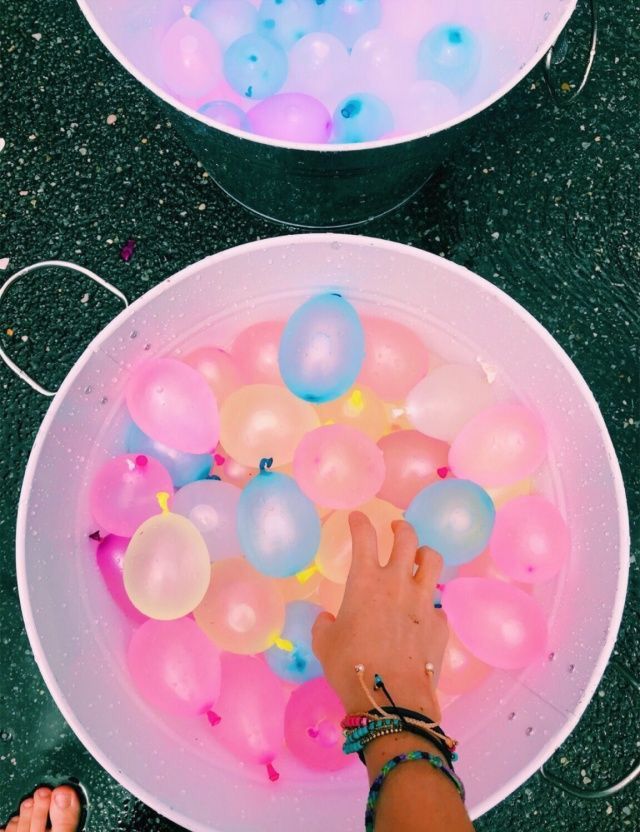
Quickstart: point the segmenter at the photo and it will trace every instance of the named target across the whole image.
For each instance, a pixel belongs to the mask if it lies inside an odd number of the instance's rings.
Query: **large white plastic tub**
[[[524,309],[488,282],[437,256],[389,242],[354,236],[311,235],[277,238],[232,249],[199,262],[161,283],[120,315],[92,342],[66,379],[48,411],[33,448],[21,495],[17,536],[17,571],[22,608],[35,657],[58,706],[85,746],[120,783],[159,812],[191,830],[226,832],[287,832],[360,832],[366,785],[360,765],[337,776],[302,775],[286,758],[279,760],[282,779],[270,784],[259,767],[242,767],[218,748],[207,720],[165,720],[145,706],[130,688],[123,655],[130,631],[103,588],[87,534],[93,531],[86,503],[87,486],[97,466],[111,453],[121,424],[122,391],[131,367],[148,356],[179,352],[208,341],[225,345],[238,329],[260,319],[283,316],[312,292],[337,287],[362,308],[375,308],[416,328],[433,348],[497,365],[515,393],[540,411],[548,428],[553,474],[538,485],[555,496],[565,511],[573,541],[571,560],[556,583],[536,590],[551,620],[548,657],[523,673],[494,672],[481,688],[447,707],[445,725],[461,741],[460,773],[466,784],[471,815],[480,816],[525,781],[553,752],[574,728],[595,690],[609,658],[620,623],[628,572],[628,530],[624,491],[616,457],[599,409],[578,371],[556,342]]]

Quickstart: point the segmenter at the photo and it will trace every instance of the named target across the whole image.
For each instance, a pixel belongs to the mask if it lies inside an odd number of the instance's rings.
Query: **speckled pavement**
[[[488,113],[478,118],[475,139],[441,169],[430,186],[397,213],[363,227],[362,232],[422,247],[461,263],[505,289],[543,323],[577,363],[600,404],[621,461],[636,533],[639,509],[638,339],[640,259],[638,183],[640,30],[637,1],[607,0],[602,5],[601,45],[591,83],[581,100],[567,112],[553,108],[539,68]],[[135,298],[165,277],[204,256],[242,242],[282,233],[282,229],[250,216],[223,195],[181,143],[154,99],[105,52],[72,0],[2,0],[0,20],[0,279],[35,261],[56,257],[88,266]],[[16,504],[26,461],[47,403],[2,367],[0,371],[0,559],[0,821],[36,783],[76,776],[91,794],[89,828],[95,832],[170,830],[178,828],[153,813],[119,787],[85,751],[60,716],[37,671],[22,624],[15,583],[14,540]],[[29,279],[13,291],[0,319],[1,344],[48,385],[59,382],[89,339],[118,311],[118,303],[77,278],[55,274],[49,280]],[[551,761],[548,769],[579,789],[597,789],[621,776],[640,753],[640,720],[630,685],[610,669],[577,730]],[[529,831],[614,832],[640,829],[638,782],[611,798],[589,802],[561,793],[538,774],[476,825],[479,832]],[[628,602],[616,650],[617,661],[637,673],[640,666],[638,566],[634,558]],[[129,264],[119,258],[121,245],[132,237],[137,248]]]

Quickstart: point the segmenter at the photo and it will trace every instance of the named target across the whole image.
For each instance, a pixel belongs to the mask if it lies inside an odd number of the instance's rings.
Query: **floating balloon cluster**
[[[133,369],[125,395],[130,423],[123,435],[121,451],[98,469],[89,492],[93,521],[99,526],[97,564],[108,591],[135,630],[128,649],[129,670],[137,691],[155,708],[175,715],[206,715],[220,742],[242,761],[265,765],[271,779],[279,777],[274,764],[285,745],[300,763],[315,770],[335,770],[350,763],[341,752],[340,703],[325,681],[311,645],[311,629],[320,610],[339,611],[351,562],[348,512],[357,508],[369,515],[378,535],[381,565],[387,563],[392,543],[391,522],[404,516],[414,525],[421,543],[441,553],[446,566],[437,596],[448,616],[452,632],[439,686],[448,695],[462,695],[482,683],[493,668],[520,669],[537,659],[546,645],[546,620],[530,588],[555,577],[570,554],[568,529],[558,509],[544,496],[533,493],[533,478],[546,457],[546,430],[535,412],[514,400],[498,400],[480,367],[432,359],[420,337],[397,321],[361,315],[339,292],[311,297],[284,322],[260,322],[239,333],[228,351],[213,345],[178,358],[153,358]],[[282,28],[283,43],[297,29]]]
[[[412,0],[198,0],[187,6],[180,0],[163,0],[150,9],[145,20],[147,40],[140,36],[142,24],[133,16],[122,24],[129,32],[133,60],[146,65],[150,49],[155,55],[157,80],[170,93],[221,124],[274,139],[305,143],[355,143],[426,130],[453,118],[465,109],[462,98],[470,89],[485,65],[477,15],[449,15],[444,4]]]

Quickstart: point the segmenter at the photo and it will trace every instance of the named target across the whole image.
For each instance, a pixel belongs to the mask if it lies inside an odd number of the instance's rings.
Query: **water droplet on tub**
[[[568,667],[568,671],[569,673],[573,673],[575,669],[575,665],[574,664],[570,664]]]
[[[550,652],[548,655],[548,661],[552,662],[555,658],[555,652]]]
[[[135,339],[138,335],[138,332],[134,330],[130,333],[130,337],[131,339]]]
[[[514,719],[516,715],[516,713],[515,712],[511,712],[508,716],[508,718],[510,721]]]
[[[526,729],[525,733],[527,736],[531,736],[534,732],[534,728],[530,726]]]
[[[9,730],[3,729],[0,733],[0,738],[3,742],[7,742],[11,740],[12,738],[12,734]]]
[[[147,351],[151,349],[151,345],[152,344],[148,343],[144,345],[144,350]]]
[[[91,385],[89,385],[85,387],[84,392],[85,394],[89,394],[91,393],[93,389]]]

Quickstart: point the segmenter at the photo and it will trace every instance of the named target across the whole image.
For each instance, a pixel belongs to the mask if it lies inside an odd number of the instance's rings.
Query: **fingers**
[[[319,614],[314,623],[312,630],[312,649],[317,658],[322,662],[326,654],[326,647],[331,629],[335,621],[335,617],[326,611]]]
[[[37,789],[34,795],[34,799],[33,812],[31,818],[31,824],[29,828],[29,832],[42,832],[46,827],[51,799],[51,789],[44,787]]]
[[[379,564],[378,559],[378,548],[376,531],[368,517],[361,512],[357,511],[349,514],[349,523],[352,539],[352,560],[350,574]]]
[[[405,574],[410,578],[413,574],[413,567],[415,560],[418,541],[416,533],[412,525],[404,520],[396,520],[391,524],[394,534],[394,541],[388,565],[388,568],[397,569]]]
[[[426,546],[419,548],[416,554],[415,559],[418,569],[414,579],[419,586],[431,597],[435,591],[437,583],[443,568],[443,559],[436,551]]]

